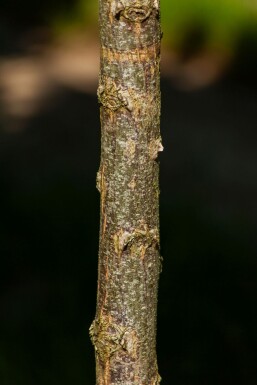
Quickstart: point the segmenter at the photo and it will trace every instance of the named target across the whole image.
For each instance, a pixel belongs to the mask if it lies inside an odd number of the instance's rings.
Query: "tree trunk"
[[[99,0],[100,6],[101,63],[98,96],[101,107],[101,163],[97,178],[97,186],[101,194],[101,211],[97,306],[95,319],[90,328],[90,333],[96,354],[96,371],[97,385],[157,385],[161,379],[158,373],[156,354],[156,321],[158,280],[161,267],[159,248],[159,167],[157,159],[158,152],[163,150],[160,134],[160,75],[159,71],[160,49],[159,0]]]

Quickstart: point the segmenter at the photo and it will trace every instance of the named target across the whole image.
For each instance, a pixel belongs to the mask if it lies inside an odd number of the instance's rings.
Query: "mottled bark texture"
[[[101,148],[101,163],[97,178],[97,186],[101,194],[101,214],[97,305],[96,316],[90,328],[90,335],[95,348],[97,385],[158,385],[160,378],[158,372],[156,354],[156,317],[158,280],[161,267],[159,248],[159,167],[157,159],[158,152],[163,150],[160,134],[160,43],[159,0],[99,0],[101,48],[101,66],[98,96],[101,107],[101,125],[102,129]]]

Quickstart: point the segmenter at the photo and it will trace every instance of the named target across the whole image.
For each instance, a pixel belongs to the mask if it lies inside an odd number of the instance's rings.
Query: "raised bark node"
[[[152,140],[149,145],[149,155],[152,160],[154,160],[158,157],[158,153],[163,151],[164,149],[163,145],[162,144],[160,136],[159,138],[155,139]]]
[[[113,111],[115,111],[120,108],[124,107],[131,111],[132,105],[131,107],[131,102],[129,99],[129,95],[127,91],[122,89],[121,87],[116,85],[112,78],[103,78],[105,79],[101,80],[97,91],[99,103],[103,105],[103,107],[107,108]]]
[[[153,244],[159,247],[159,230],[156,228],[149,230],[145,223],[141,228],[135,229],[131,231],[120,229],[113,237],[115,251],[119,257],[125,249],[131,245],[133,253],[140,255],[142,259],[144,255],[147,248],[151,247]]]
[[[115,17],[118,21],[122,17],[136,23],[141,23],[150,17],[150,16],[154,11],[156,15],[159,15],[158,4],[156,1],[152,0],[136,0],[132,1],[126,0],[122,0],[124,1],[119,1],[115,10]]]
[[[101,316],[99,319],[94,320],[90,328],[90,336],[93,344],[94,344],[96,352],[100,357],[101,360],[105,362],[118,350],[123,348],[124,343],[123,338],[126,329],[123,327],[110,320],[110,317]]]

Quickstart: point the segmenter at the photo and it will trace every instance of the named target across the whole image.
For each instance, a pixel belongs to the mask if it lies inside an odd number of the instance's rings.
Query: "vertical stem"
[[[159,0],[99,0],[99,10],[101,45],[101,63],[98,96],[101,107],[100,113],[102,134],[101,141],[101,163],[97,178],[97,186],[101,194],[101,207],[97,303],[96,316],[90,328],[90,334],[96,353],[97,385],[157,385],[161,379],[158,373],[156,354],[156,320],[158,280],[161,267],[159,249],[159,166],[157,160],[158,152],[163,150],[160,134],[160,39]]]

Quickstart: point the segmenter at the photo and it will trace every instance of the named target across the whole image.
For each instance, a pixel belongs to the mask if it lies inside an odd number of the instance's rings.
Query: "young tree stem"
[[[101,194],[101,208],[97,302],[96,316],[90,328],[90,335],[95,348],[96,358],[96,385],[158,385],[160,378],[158,372],[156,354],[156,322],[158,282],[161,266],[159,232],[159,165],[157,160],[158,152],[163,150],[160,134],[160,43],[159,0],[99,0],[99,16],[101,44],[101,59],[98,95],[100,104],[101,128],[101,163],[97,178],[97,186]]]

